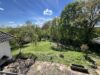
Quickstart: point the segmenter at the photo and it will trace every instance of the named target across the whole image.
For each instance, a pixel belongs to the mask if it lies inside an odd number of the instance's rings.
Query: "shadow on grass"
[[[23,60],[30,59],[34,59],[34,62],[37,58],[38,57],[34,54],[30,53],[20,53],[16,55],[15,58],[18,59],[25,59]]]
[[[98,56],[100,56],[100,44],[92,43],[88,46],[90,46],[90,49],[91,53],[94,53]]]
[[[51,47],[51,49],[55,51],[66,52],[68,50],[61,48],[56,48],[58,47],[54,48],[56,47]]]
[[[12,51],[22,48],[20,49],[28,47],[28,45],[25,45],[21,47],[18,46],[10,49],[14,50]]]
[[[62,47],[53,47],[52,45],[51,49],[55,51],[63,52],[72,51],[80,52],[82,51],[78,48],[72,47],[73,46],[64,48]]]
[[[100,49],[95,49],[90,51],[92,52],[91,53],[95,54],[100,57]]]

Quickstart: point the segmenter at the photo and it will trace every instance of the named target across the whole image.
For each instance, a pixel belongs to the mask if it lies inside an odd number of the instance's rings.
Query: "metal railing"
[[[0,71],[0,75],[23,75],[21,74],[13,73]]]

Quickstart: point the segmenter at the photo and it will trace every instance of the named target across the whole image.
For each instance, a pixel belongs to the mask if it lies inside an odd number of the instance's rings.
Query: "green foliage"
[[[49,39],[51,35],[50,34],[51,30],[49,29],[51,29],[52,21],[48,21],[45,23],[44,24],[42,27],[42,37],[45,39]]]
[[[78,2],[72,3],[65,7],[65,8],[62,12],[60,20],[60,25],[59,23],[60,29],[61,38],[62,42],[64,41],[65,42],[69,42],[77,40],[81,39],[80,38],[80,30],[79,25],[75,22],[79,19],[77,19],[79,15],[81,12],[81,7],[77,5],[79,5],[79,3]]]
[[[59,23],[60,19],[61,18],[57,17],[53,19],[51,25],[52,23],[51,28],[51,34],[50,32],[52,40],[56,41],[57,43],[60,39],[59,27]]]
[[[91,0],[84,1],[82,0],[78,1],[80,0],[76,1],[67,5],[62,12],[60,17],[57,17],[52,20],[48,21],[44,24],[42,28],[39,27],[35,25],[30,21],[26,21],[25,25],[21,26],[22,27],[10,28],[1,28],[0,30],[2,30],[11,34],[16,37],[15,38],[15,39],[11,41],[11,44],[12,48],[16,48],[20,47],[18,46],[23,47],[24,44],[30,43],[34,43],[37,48],[37,46],[36,45],[38,41],[45,40],[52,40],[52,41],[57,43],[57,47],[58,47],[60,43],[61,46],[66,46],[66,45],[70,47],[71,46],[73,46],[74,49],[74,45],[75,46],[79,48],[81,45],[82,44],[89,44],[91,40],[95,37],[100,36],[100,32],[99,29],[97,30],[94,28],[96,24],[100,21],[100,0],[93,0],[89,1]],[[50,48],[46,48],[44,49],[48,49],[52,50]],[[38,48],[37,49],[38,51]]]
[[[34,43],[36,45],[39,40],[40,42],[42,35],[42,29],[39,27],[33,24],[32,23],[31,21],[27,21],[25,24],[25,25],[19,27],[13,28],[8,27],[10,28],[2,28],[1,30],[5,32],[9,33],[15,37],[11,40],[10,44],[11,42],[11,47],[14,48],[24,47],[23,46],[23,44],[32,43]]]
[[[17,48],[18,49],[19,48],[19,44],[17,43],[15,39],[14,39],[10,41],[10,44],[12,49],[16,49]]]
[[[97,1],[91,0],[93,1],[89,1],[85,2],[84,1],[80,2],[75,2],[70,4],[66,6],[61,15],[60,24],[60,31],[62,36],[62,40],[63,38],[65,42],[65,39],[67,43],[69,40],[77,40],[81,42],[82,43],[89,43],[94,36],[94,31],[95,33],[94,29],[95,25],[96,25],[100,18],[99,9],[100,11],[99,5],[100,7],[100,1],[98,0]]]
[[[31,53],[26,53],[28,54],[21,53],[23,54],[18,54],[14,56],[16,59],[23,58],[21,59],[26,59],[30,58],[35,60],[37,57],[37,56]]]
[[[30,53],[36,56],[37,58],[37,60],[42,61],[47,61],[60,63],[64,64],[69,65],[73,63],[85,65],[88,65],[84,57],[84,53],[80,52],[73,51],[67,50],[63,52],[62,50],[62,52],[53,50],[51,47],[52,46],[52,42],[51,45],[49,41],[42,41],[38,43],[39,44],[35,46],[34,44],[34,46],[31,44],[27,44],[26,47],[22,48],[22,53],[25,54],[26,57],[28,53]],[[16,49],[12,51],[13,56],[14,56],[20,52],[18,51],[20,50]],[[58,55],[63,54],[64,56],[64,58],[62,58]]]
[[[96,27],[95,30],[96,31],[95,34],[96,37],[100,37],[100,27]]]

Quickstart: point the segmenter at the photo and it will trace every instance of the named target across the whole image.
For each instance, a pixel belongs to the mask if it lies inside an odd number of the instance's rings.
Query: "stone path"
[[[21,60],[23,59],[20,59],[16,60],[16,62],[14,62],[4,67],[3,72],[8,72],[22,74],[26,74],[31,66],[32,65],[34,64],[34,60],[33,59]]]
[[[31,67],[27,74],[28,75],[89,75],[87,74],[82,73],[74,71],[73,71],[65,65],[56,63],[46,62],[38,62],[40,61],[37,62],[33,65]]]
[[[99,74],[97,75],[100,75],[100,66],[97,67],[99,68],[95,71]]]

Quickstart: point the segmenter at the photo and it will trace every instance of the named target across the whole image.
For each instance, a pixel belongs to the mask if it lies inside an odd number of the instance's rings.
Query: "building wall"
[[[2,56],[6,55],[7,56],[11,59],[12,58],[10,44],[9,46],[9,41],[5,41],[7,42],[0,43],[0,58],[2,58]]]

